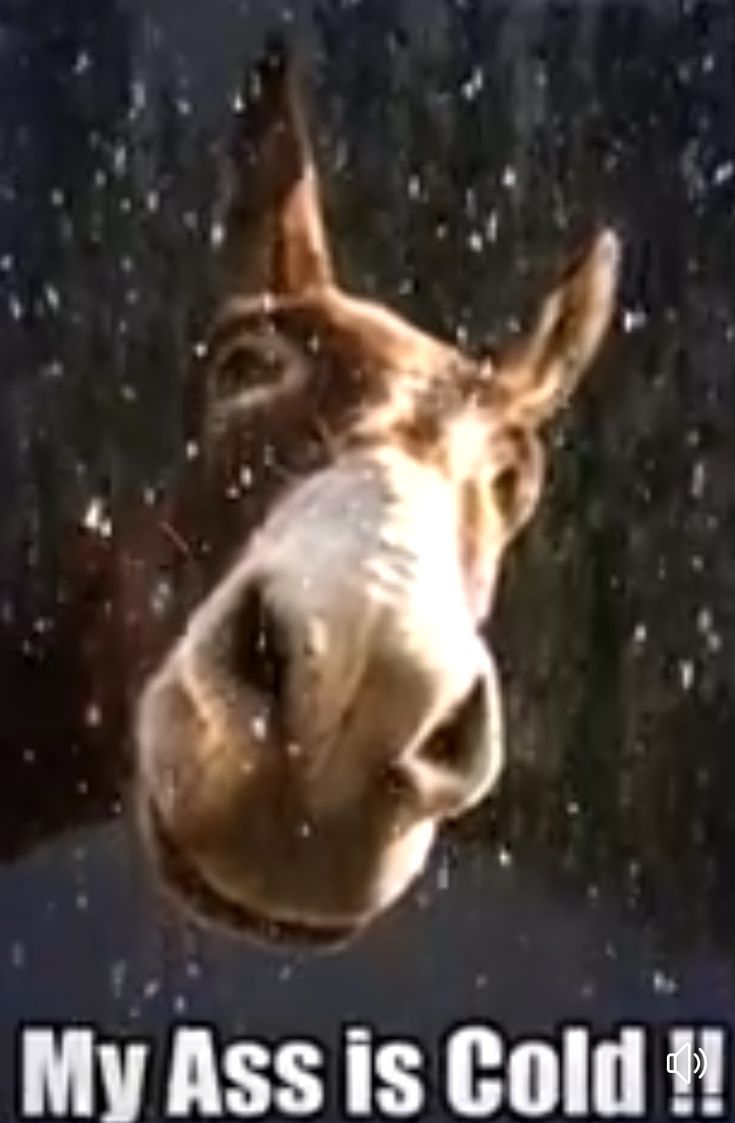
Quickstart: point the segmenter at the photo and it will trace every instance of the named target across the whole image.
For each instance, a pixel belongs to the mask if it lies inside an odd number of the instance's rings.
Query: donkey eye
[[[221,402],[236,399],[242,393],[269,386],[278,378],[282,365],[282,358],[275,348],[267,345],[257,346],[252,343],[235,345],[217,364],[214,379],[214,397]]]
[[[209,389],[209,421],[215,433],[241,421],[244,416],[271,406],[280,400],[297,397],[306,387],[311,375],[311,364],[299,344],[280,332],[268,329],[244,330],[230,339],[226,337],[213,345],[213,358],[208,385]]]

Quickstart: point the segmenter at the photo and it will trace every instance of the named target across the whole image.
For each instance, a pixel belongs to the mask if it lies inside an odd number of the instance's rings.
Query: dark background
[[[183,456],[178,388],[212,299],[209,244],[216,239],[217,151],[234,93],[267,30],[281,23],[299,46],[342,273],[348,283],[394,304],[422,325],[479,347],[504,339],[529,312],[563,251],[598,220],[614,224],[625,241],[625,267],[617,324],[592,378],[552,435],[551,479],[542,511],[510,559],[491,636],[505,674],[510,759],[501,791],[445,839],[417,893],[355,946],[328,959],[259,950],[186,926],[155,894],[127,821],[68,830],[0,867],[0,1096],[10,1089],[12,1030],[18,1020],[93,1019],[105,1030],[163,1033],[172,1019],[215,1020],[224,1033],[318,1033],[330,1040],[343,1020],[370,1019],[382,1030],[431,1035],[474,1015],[490,1016],[513,1032],[545,1032],[562,1019],[582,1019],[604,1028],[615,1020],[732,1020],[735,1009],[735,279],[735,8],[719,2],[341,0],[293,4],[200,0],[4,0],[0,14],[0,610],[10,620],[18,602],[59,582],[58,538],[99,497],[105,510],[170,480]],[[22,724],[18,698],[0,697],[4,729]],[[28,642],[45,628],[43,616],[27,622]]]

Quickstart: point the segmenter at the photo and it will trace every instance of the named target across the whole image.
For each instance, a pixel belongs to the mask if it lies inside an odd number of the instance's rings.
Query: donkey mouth
[[[332,924],[280,919],[223,895],[211,886],[169,831],[156,805],[155,798],[148,795],[142,810],[149,842],[164,886],[201,921],[209,922],[237,936],[245,935],[253,941],[270,946],[277,945],[336,951],[350,941],[360,927],[360,922]]]

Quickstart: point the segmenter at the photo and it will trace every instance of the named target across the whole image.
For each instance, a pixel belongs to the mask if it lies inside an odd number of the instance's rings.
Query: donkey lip
[[[282,920],[223,896],[212,887],[173,838],[164,822],[153,797],[147,797],[146,808],[150,841],[163,876],[162,880],[193,913],[200,920],[209,921],[237,935],[246,935],[255,941],[269,945],[287,945],[337,951],[350,940],[361,926],[359,921],[347,924],[321,924],[303,921]]]

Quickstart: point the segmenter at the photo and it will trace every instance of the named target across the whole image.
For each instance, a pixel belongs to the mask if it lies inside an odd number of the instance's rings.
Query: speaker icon
[[[677,1052],[667,1054],[666,1061],[666,1067],[667,1073],[677,1076],[688,1085],[692,1082],[693,1076],[702,1079],[707,1069],[707,1057],[702,1049],[693,1050],[690,1043],[686,1042]]]

